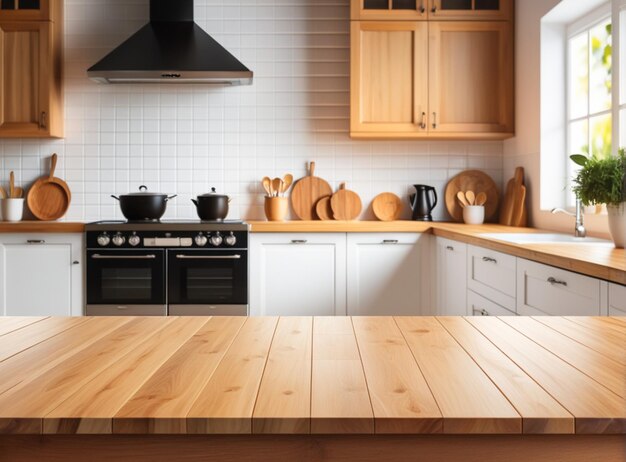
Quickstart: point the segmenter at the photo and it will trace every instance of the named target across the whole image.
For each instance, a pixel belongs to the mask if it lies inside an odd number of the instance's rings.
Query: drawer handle
[[[474,315],[479,314],[482,316],[490,316],[489,312],[487,310],[483,309],[475,309],[477,308],[473,309],[473,313]]]
[[[448,246],[445,248],[449,251],[453,251],[455,250],[453,246]]]
[[[569,286],[567,285],[569,284],[565,281],[559,280],[553,277],[549,277],[546,281],[553,285],[561,285],[565,287]]]
[[[45,244],[45,240],[27,240],[27,244],[34,245],[40,245]]]
[[[292,240],[291,243],[294,244],[302,245],[303,244],[307,244],[308,241],[306,240]]]
[[[397,240],[383,240],[383,244],[390,245],[388,244],[394,245],[399,243],[399,241]]]
[[[423,130],[425,130],[427,128],[426,119],[425,121],[426,116],[426,112],[422,112],[421,117],[421,121],[419,125],[419,127]],[[422,13],[424,12],[423,10]]]
[[[483,262],[498,264],[497,263],[497,259],[490,257],[484,257],[482,258]]]

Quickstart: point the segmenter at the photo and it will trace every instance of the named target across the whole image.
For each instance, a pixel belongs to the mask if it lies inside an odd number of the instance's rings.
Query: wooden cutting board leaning
[[[40,220],[47,221],[51,221],[59,219],[64,216],[68,209],[71,201],[71,193],[68,185],[62,180],[54,176],[57,163],[57,154],[52,154],[50,174],[39,178],[33,185],[29,191],[27,197],[27,204],[33,215]]]
[[[316,220],[319,218],[316,211],[317,202],[323,197],[332,195],[332,188],[323,178],[315,177],[315,162],[310,162],[308,169],[308,175],[297,181],[292,189],[291,200],[293,210],[296,216],[302,220]]]
[[[524,171],[523,167],[518,167],[513,178],[508,182],[503,204],[501,209],[499,222],[501,225],[518,227],[527,225],[527,211],[526,202],[527,190],[524,184]]]
[[[497,186],[490,176],[481,171],[475,170],[469,170],[461,173],[453,178],[446,187],[445,194],[445,202],[447,210],[454,221],[459,222],[463,222],[463,209],[457,197],[459,192],[464,192],[471,191],[476,195],[483,193],[488,197],[485,203],[485,220],[488,221],[494,219],[498,209],[500,198]]]
[[[353,191],[346,189],[346,184],[342,183],[339,190],[331,198],[331,206],[335,220],[343,220],[348,221],[357,219],[360,215],[362,210],[362,202],[358,194]]]
[[[381,221],[395,221],[399,219],[402,212],[403,204],[401,199],[396,195],[392,193],[382,193],[377,196],[372,203],[372,210],[377,219]]]

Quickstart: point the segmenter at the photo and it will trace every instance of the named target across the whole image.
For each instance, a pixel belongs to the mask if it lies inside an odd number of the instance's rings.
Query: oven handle
[[[126,256],[120,255],[119,256],[115,255],[107,255],[93,254],[91,259],[97,259],[102,260],[106,259],[111,260],[152,260],[157,258],[157,256],[152,254],[150,255],[130,255]]]
[[[238,260],[242,258],[241,255],[235,254],[237,255],[213,256],[208,256],[204,255],[200,256],[179,255],[175,255],[177,259],[186,260]]]

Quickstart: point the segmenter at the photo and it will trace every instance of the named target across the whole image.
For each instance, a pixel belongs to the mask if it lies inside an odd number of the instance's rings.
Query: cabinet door
[[[351,20],[426,20],[428,17],[427,6],[428,0],[351,0]]]
[[[81,315],[83,302],[82,291],[82,235],[28,235],[0,235],[0,294],[0,310],[3,315],[12,316],[66,316]]]
[[[422,286],[421,251],[419,244],[421,235],[417,234],[387,235],[383,234],[348,234],[347,284],[348,316],[359,316],[421,315]]]
[[[467,315],[472,316],[515,316],[516,314],[470,290],[467,293]]]
[[[406,22],[351,22],[351,132],[356,136],[363,134],[392,136],[399,133],[427,134],[426,120],[428,109],[428,23]]]
[[[53,79],[50,47],[52,42],[52,24],[48,22],[1,22],[0,27],[0,49],[1,53],[0,72],[0,137],[43,137],[50,136],[49,126],[50,120],[50,89]]]
[[[513,6],[513,0],[429,0],[428,12],[430,19],[443,20],[512,20]]]
[[[252,234],[250,241],[250,315],[261,316],[271,315],[292,316],[329,316],[346,314],[345,278],[346,274],[346,234],[285,234]]]
[[[50,0],[0,0],[0,21],[11,20],[24,21],[47,20],[51,20],[56,19],[51,15],[53,10],[50,9]],[[55,0],[55,3],[62,4],[64,0]]]
[[[480,295],[512,311],[516,310],[517,278],[517,261],[516,257],[480,247],[472,246],[468,246],[467,272],[468,288]]]
[[[444,316],[463,316],[466,314],[467,300],[467,245],[462,243],[439,237],[436,238],[437,251],[437,315]]]
[[[601,290],[601,281],[590,277],[522,259],[518,259],[518,281],[517,314],[528,316],[536,315],[577,316],[599,316],[601,312],[602,297]]]
[[[609,286],[609,316],[626,316],[626,286],[619,285],[611,283]]]
[[[429,129],[431,134],[461,134],[513,133],[513,65],[512,28],[508,22],[448,22],[438,21],[429,23],[430,45],[429,83],[430,93],[430,122]]]

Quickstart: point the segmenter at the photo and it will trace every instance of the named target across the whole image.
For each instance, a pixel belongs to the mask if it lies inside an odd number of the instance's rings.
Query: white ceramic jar
[[[9,198],[5,199],[0,199],[0,208],[2,219],[3,221],[12,222],[17,222],[21,221],[23,217],[24,203],[25,200],[22,198]]]
[[[485,206],[479,206],[473,205],[475,206],[465,206],[463,209],[463,219],[466,224],[475,225],[480,225],[484,223],[485,215]]]

